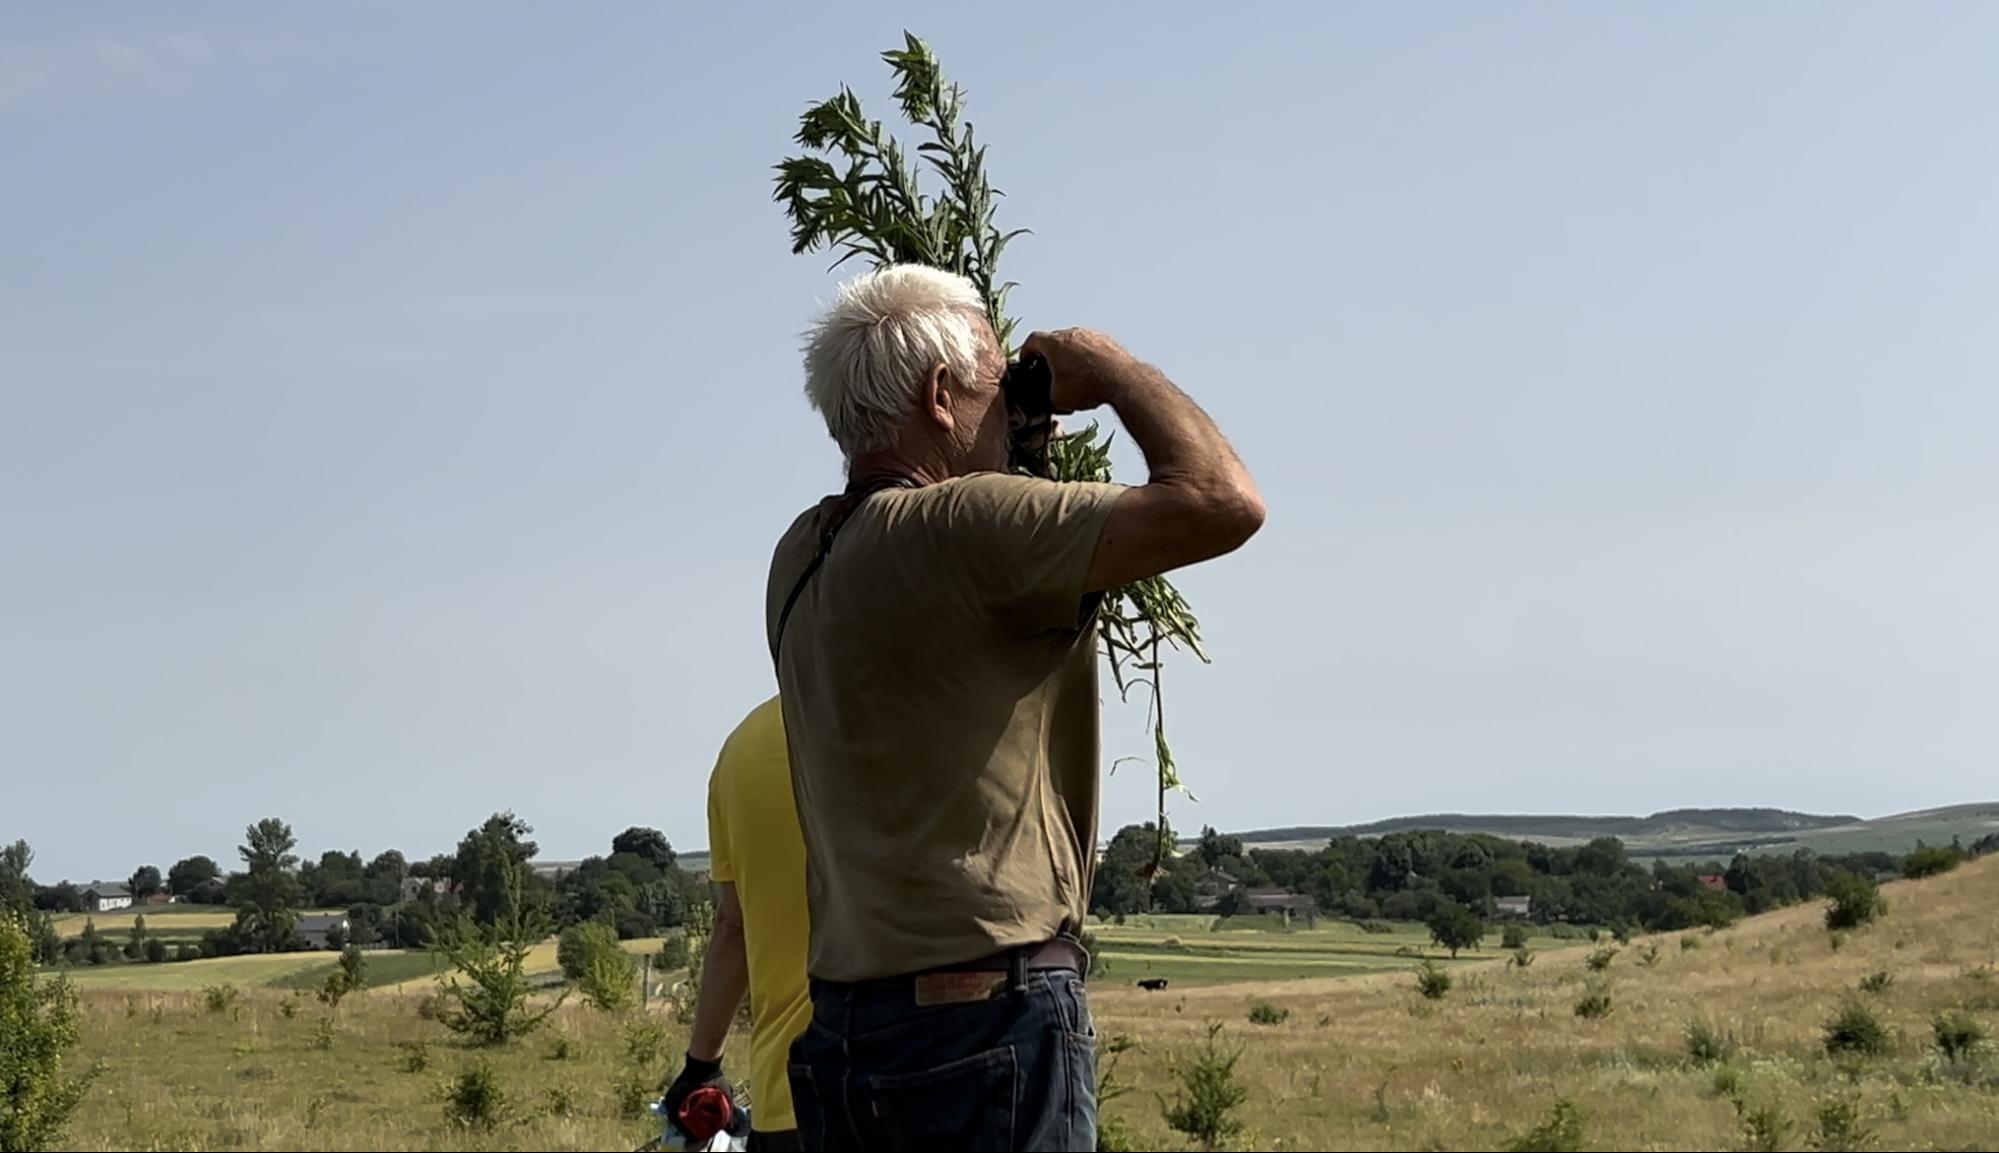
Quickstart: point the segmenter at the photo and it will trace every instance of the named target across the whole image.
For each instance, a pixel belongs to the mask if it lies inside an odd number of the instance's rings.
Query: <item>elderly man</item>
[[[812,1020],[792,1047],[790,1074],[801,1138],[809,1150],[1067,1150],[1095,1148],[1094,1034],[1081,981],[1088,961],[1078,944],[1094,862],[1099,782],[1099,702],[1093,618],[1103,591],[1235,550],[1262,525],[1264,507],[1247,471],[1208,416],[1171,382],[1102,334],[1076,329],[1030,335],[1022,352],[1047,362],[1056,414],[1111,407],[1149,463],[1146,485],[1070,484],[1007,474],[1009,414],[1000,388],[1006,361],[971,283],[938,270],[899,265],[849,281],[808,337],[805,390],[847,459],[848,488],[800,516],[776,546],[767,589],[767,630],[777,670],[807,864]]]

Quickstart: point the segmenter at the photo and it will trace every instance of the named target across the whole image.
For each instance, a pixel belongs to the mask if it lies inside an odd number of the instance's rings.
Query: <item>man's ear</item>
[[[945,364],[939,363],[932,370],[925,381],[923,392],[923,411],[928,418],[947,431],[952,430],[955,424],[952,408],[954,382]]]

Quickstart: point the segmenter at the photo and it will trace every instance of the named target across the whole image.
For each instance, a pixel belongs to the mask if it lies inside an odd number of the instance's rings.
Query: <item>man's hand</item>
[[[1092,330],[1073,328],[1049,332],[1036,332],[1028,336],[1021,347],[1023,356],[1041,356],[1050,367],[1052,409],[1057,414],[1074,413],[1116,403],[1138,362],[1110,336]]]
[[[722,1075],[720,1062],[697,1059],[690,1054],[686,1057],[683,1069],[666,1091],[662,1104],[668,1120],[678,1125],[681,1106],[692,1093],[701,1088],[711,1086],[719,1088],[733,1100],[735,1090]]]

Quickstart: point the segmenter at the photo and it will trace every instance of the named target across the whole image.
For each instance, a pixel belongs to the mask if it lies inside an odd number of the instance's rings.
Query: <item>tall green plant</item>
[[[465,911],[443,936],[440,949],[456,972],[439,979],[448,1003],[439,1019],[450,1029],[477,1045],[498,1045],[533,1031],[567,998],[568,990],[561,991],[552,1001],[537,1008],[529,1003],[534,989],[524,970],[529,951],[549,934],[550,925],[542,910],[525,908],[520,898],[522,864],[508,868],[502,883],[506,890],[500,914],[493,922],[481,922]]]
[[[795,141],[808,153],[778,163],[774,196],[789,217],[794,255],[823,250],[838,252],[835,268],[859,256],[877,267],[900,263],[922,264],[965,275],[980,292],[1001,346],[1010,358],[1017,321],[1007,313],[1006,299],[1015,282],[999,280],[997,265],[1007,244],[1027,229],[1001,230],[995,220],[1000,190],[993,187],[985,167],[986,145],[977,144],[973,125],[964,118],[963,90],[945,77],[933,52],[922,40],[905,32],[904,46],[881,53],[896,81],[895,98],[907,123],[929,137],[917,146],[915,160],[879,121],[867,118],[857,97],[848,87],[804,112]],[[1179,591],[1163,577],[1152,577],[1114,590],[1106,597],[1098,618],[1098,641],[1122,698],[1143,692],[1154,740],[1160,830],[1166,829],[1166,801],[1173,790],[1185,791],[1166,734],[1161,672],[1164,649],[1185,649],[1207,663],[1197,620]],[[1110,481],[1112,440],[1092,425],[1051,442],[1049,461],[1055,480]],[[924,192],[920,178],[925,168],[942,183],[935,195]],[[1168,848],[1163,834],[1153,863],[1156,872]]]
[[[75,994],[65,979],[37,980],[31,938],[18,917],[0,912],[0,1153],[36,1151],[59,1147],[69,1118],[85,1094],[88,1079],[64,1076],[66,1054],[79,1040]]]

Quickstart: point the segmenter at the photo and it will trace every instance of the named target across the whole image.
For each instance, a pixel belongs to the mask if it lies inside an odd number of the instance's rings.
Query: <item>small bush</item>
[[[203,992],[205,1005],[208,1012],[215,1014],[227,1012],[235,1006],[239,993],[233,985],[224,983],[204,987]]]
[[[418,998],[415,1007],[415,1012],[419,1019],[432,1022],[440,1022],[449,1010],[450,1000],[440,991],[433,991]]]
[[[1515,923],[1506,925],[1502,931],[1502,948],[1509,950],[1516,950],[1526,946],[1528,939],[1528,933],[1525,926]]]
[[[1826,884],[1826,893],[1831,901],[1825,913],[1826,928],[1833,930],[1850,930],[1872,922],[1885,912],[1885,903],[1875,883],[1870,879],[1851,872],[1842,871],[1834,874]]]
[[[1695,1020],[1688,1023],[1684,1031],[1686,1049],[1690,1058],[1699,1065],[1710,1065],[1725,1061],[1732,1056],[1735,1047],[1733,1039],[1721,1033],[1704,1021]]]
[[[1592,952],[1586,960],[1587,967],[1592,971],[1599,972],[1607,970],[1615,958],[1618,950],[1610,947],[1603,947]]]
[[[546,1055],[548,1060],[560,1062],[570,1060],[574,1053],[573,1044],[568,1036],[558,1036],[552,1042]]]
[[[1632,926],[1627,923],[1620,923],[1612,927],[1612,938],[1620,945],[1628,945],[1632,937]]]
[[[1426,962],[1417,972],[1417,988],[1422,997],[1429,1000],[1442,1000],[1454,983],[1450,973],[1433,962]]]
[[[156,937],[146,939],[142,947],[145,960],[149,963],[162,963],[167,961],[169,956],[169,948],[167,942]]]
[[[1828,942],[1830,949],[1834,952],[1838,952],[1847,941],[1847,932],[1834,930],[1828,932]]]
[[[632,1021],[622,1030],[628,1065],[636,1067],[650,1068],[659,1065],[668,1051],[668,1036],[666,1026],[663,1022],[647,1018]]]
[[[1611,996],[1607,987],[1599,985],[1590,989],[1574,1006],[1574,1015],[1591,1020],[1598,1020],[1608,1016],[1612,1010]]]
[[[1963,851],[1955,846],[1931,846],[1919,844],[1917,848],[1905,857],[1901,865],[1901,872],[1906,878],[1918,879],[1938,875],[1956,868],[1965,858]]]
[[[1887,1031],[1879,1019],[1865,1005],[1850,1001],[1838,1014],[1824,1025],[1824,1048],[1832,1055],[1850,1054],[1873,1056],[1886,1052],[1889,1043]]]
[[[1535,958],[1535,952],[1530,948],[1523,946],[1514,951],[1509,960],[1509,965],[1523,970],[1531,965]]]
[[[1812,1148],[1827,1153],[1854,1153],[1871,1147],[1875,1135],[1864,1126],[1858,1103],[1850,1099],[1838,1098],[1822,1102],[1817,1111],[1816,1123],[1810,1142]]]
[[[558,939],[557,956],[558,966],[566,980],[581,981],[588,968],[590,958],[597,953],[621,949],[615,929],[609,924],[598,921],[583,921],[563,929]]]
[[[286,1020],[294,1019],[301,1004],[295,994],[287,994],[279,1003],[279,1013]]]
[[[414,1074],[425,1071],[430,1063],[428,1043],[421,1039],[400,1042],[398,1047],[403,1050],[403,1071]]]
[[[1863,993],[1876,994],[1885,992],[1893,986],[1895,978],[1890,972],[1883,970],[1869,974],[1861,979],[1858,987]]]
[[[1661,958],[1661,952],[1656,942],[1650,942],[1639,952],[1639,963],[1646,968],[1656,967]]]
[[[1738,1103],[1740,1137],[1744,1153],[1780,1153],[1785,1147],[1792,1125],[1777,1108],[1770,1106],[1750,1109]]]
[[[445,1112],[450,1121],[464,1128],[490,1128],[504,1119],[507,1105],[506,1094],[490,1062],[479,1060],[470,1065],[451,1083],[446,1093]]]
[[[1578,940],[1585,939],[1587,935],[1584,930],[1574,925],[1566,923],[1556,923],[1549,930],[1551,936],[1558,940]]]
[[[324,1051],[332,1048],[335,1038],[335,1029],[333,1019],[329,1016],[322,1016],[317,1023],[312,1043],[314,1048]]]
[[[1714,1068],[1711,1075],[1711,1089],[1715,1096],[1723,1098],[1736,1098],[1741,1091],[1743,1076],[1742,1070],[1733,1064],[1721,1063]]]
[[[1697,936],[1692,934],[1682,935],[1678,942],[1682,952],[1696,951],[1702,947],[1702,940]]]
[[[543,1095],[544,1099],[543,1112],[547,1115],[555,1117],[567,1117],[574,1111],[573,1092],[565,1085],[549,1085],[544,1088]]]
[[[179,942],[174,946],[173,957],[174,962],[184,962],[201,958],[201,951],[199,947],[188,942]]]
[[[1986,1044],[1989,1036],[1983,1026],[1968,1013],[1957,1011],[1937,1015],[1932,1022],[1935,1047],[1944,1058],[1954,1063],[1965,1061],[1975,1056]]]
[[[648,1080],[634,1073],[628,1075],[617,1083],[614,1090],[617,1111],[620,1116],[629,1118],[642,1116],[646,1113],[651,1093]]]
[[[1222,1026],[1218,1023],[1211,1023],[1204,1046],[1178,1065],[1174,1072],[1179,1088],[1174,1102],[1163,1109],[1164,1119],[1170,1127],[1209,1147],[1216,1147],[1242,1130],[1244,1123],[1234,1115],[1247,1098],[1247,1088],[1236,1081],[1235,1069],[1241,1055],[1241,1049],[1225,1050],[1218,1041]]]
[[[1290,1016],[1290,1009],[1281,1008],[1267,1001],[1254,1004],[1248,1015],[1249,1021],[1254,1024],[1266,1026],[1282,1025]]]
[[[690,963],[690,953],[687,939],[683,933],[666,939],[654,959],[654,969],[663,972],[672,972],[688,968]]]
[[[1583,1114],[1570,1100],[1557,1100],[1545,1121],[1505,1146],[1509,1153],[1580,1153],[1584,1149]]]

